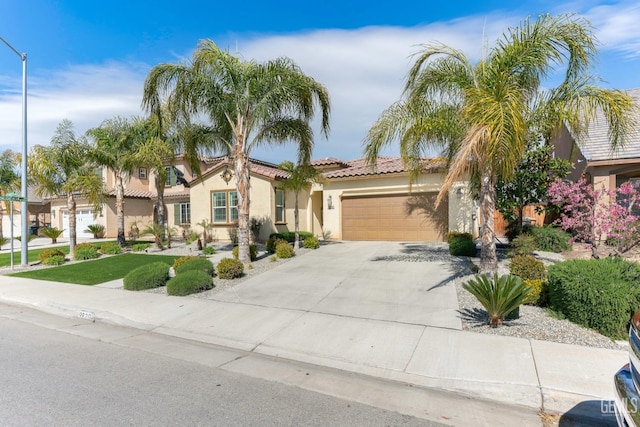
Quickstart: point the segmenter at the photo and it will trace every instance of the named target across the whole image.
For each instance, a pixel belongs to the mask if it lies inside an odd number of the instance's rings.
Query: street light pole
[[[22,157],[21,166],[22,170],[21,175],[21,197],[22,201],[21,208],[22,225],[21,250],[21,265],[26,266],[28,263],[28,247],[29,225],[28,202],[27,179],[27,158],[28,154],[27,145],[27,53],[21,53],[3,38],[0,36],[0,40],[10,48],[15,53],[21,58],[22,64]]]

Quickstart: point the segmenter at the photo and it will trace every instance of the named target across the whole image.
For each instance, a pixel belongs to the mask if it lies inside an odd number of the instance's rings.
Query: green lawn
[[[95,260],[86,261],[78,263],[11,274],[12,276],[85,285],[92,285],[122,278],[131,270],[145,264],[161,261],[171,265],[179,257],[175,256],[136,254],[126,254],[106,257]]]
[[[34,262],[39,260],[39,254],[44,250],[50,248],[42,248],[40,249],[33,249],[28,251],[28,262]],[[0,267],[10,266],[11,264],[10,252],[0,254]],[[21,265],[21,248],[14,248],[14,265]],[[59,246],[54,247],[54,248],[62,251],[65,255],[69,255],[69,245]]]

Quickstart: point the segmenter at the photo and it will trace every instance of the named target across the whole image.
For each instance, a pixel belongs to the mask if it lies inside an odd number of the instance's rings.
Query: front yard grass
[[[48,248],[34,249],[28,250],[28,262],[34,262],[39,260],[39,254],[43,251],[51,248],[47,247]],[[0,267],[11,266],[11,252],[0,254]],[[14,265],[19,265],[21,262],[21,249],[17,247],[14,251]],[[62,251],[65,255],[69,255],[69,246],[68,245],[64,246],[56,246],[52,248],[54,248]]]
[[[54,267],[22,272],[11,274],[12,276],[84,285],[94,285],[122,278],[130,271],[142,265],[160,261],[172,266],[177,256],[134,254],[126,254],[104,257],[99,259]]]

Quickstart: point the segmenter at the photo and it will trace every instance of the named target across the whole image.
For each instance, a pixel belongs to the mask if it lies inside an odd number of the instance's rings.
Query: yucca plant
[[[463,284],[463,288],[476,297],[488,313],[489,319],[489,323],[492,327],[496,327],[500,326],[507,315],[516,309],[526,300],[531,288],[525,285],[519,277],[507,274],[499,276],[495,273],[492,279],[485,275],[476,275],[475,278]]]
[[[64,231],[55,227],[44,227],[39,230],[39,232],[42,236],[50,238],[52,244],[56,244],[57,243],[57,239],[62,235],[63,232]]]
[[[0,237],[0,248],[9,242],[9,239],[4,237]]]
[[[98,224],[92,224],[87,226],[87,229],[83,231],[85,232],[89,232],[93,234],[93,238],[96,239],[104,237],[105,227],[104,225]]]

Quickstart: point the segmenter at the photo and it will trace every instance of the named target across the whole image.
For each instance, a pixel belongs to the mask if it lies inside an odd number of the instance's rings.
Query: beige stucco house
[[[617,188],[623,183],[630,180],[640,180],[640,130],[636,129],[635,133],[631,135],[627,143],[616,151],[612,151],[611,144],[608,134],[609,129],[604,117],[601,113],[589,126],[583,137],[575,137],[566,126],[561,129],[558,136],[552,140],[556,156],[570,160],[575,167],[569,179],[576,181],[583,176],[597,188],[613,189]],[[640,88],[626,91],[634,100],[640,107]],[[638,110],[636,119],[640,124],[640,110]]]
[[[319,159],[311,163],[322,172],[324,179],[298,194],[300,230],[340,240],[444,241],[449,230],[465,231],[477,234],[477,208],[469,194],[466,182],[456,183],[436,209],[435,200],[443,181],[442,161],[425,159],[424,173],[416,182],[411,183],[399,157],[380,157],[375,168],[368,167],[363,159],[344,161],[333,158]],[[201,222],[211,223],[214,238],[223,241],[229,240],[237,218],[237,196],[232,166],[226,157],[202,158],[200,176],[196,176],[181,157],[175,162],[165,191],[166,223],[180,232],[202,232]],[[282,189],[288,174],[273,163],[250,159],[250,217],[261,224],[259,238],[265,241],[272,232],[294,231],[294,193]],[[140,229],[154,220],[156,216],[155,177],[144,168],[137,168],[126,182],[125,197],[125,228],[135,221]],[[106,237],[115,237],[117,233],[114,182],[113,174],[106,169],[101,171],[110,196],[98,212],[94,212],[84,199],[77,200],[77,231],[79,237],[92,237],[85,229],[91,224],[103,224],[106,229]],[[68,231],[68,216],[65,199],[51,199],[51,225]]]

